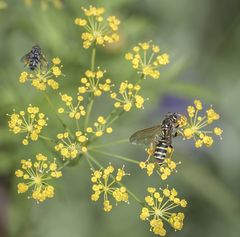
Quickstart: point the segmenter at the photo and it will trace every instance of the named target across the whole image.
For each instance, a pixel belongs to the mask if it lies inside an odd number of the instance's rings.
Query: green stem
[[[94,170],[94,168],[91,161],[87,155],[86,158],[86,159],[88,163],[92,170]]]
[[[45,93],[45,97],[48,103],[54,112],[59,121],[63,127],[63,128],[69,132],[70,132],[68,128],[67,127],[67,126],[60,117],[56,111],[54,106],[52,102],[47,93],[46,91]]]
[[[116,113],[118,109],[116,108],[114,108],[107,117],[106,120],[106,122],[110,121],[108,120],[111,119],[112,116]]]
[[[76,119],[76,126],[78,131],[80,131],[79,121]]]
[[[101,144],[92,146],[88,146],[88,149],[91,150],[97,148],[99,148],[109,146],[118,144],[127,143],[129,142],[129,139],[121,139],[123,140],[118,140],[113,142]]]
[[[57,143],[57,141],[53,139],[46,136],[40,135],[39,134],[39,138],[43,139],[44,140],[49,141],[53,143]]]
[[[89,97],[89,102],[87,107],[86,116],[84,124],[84,128],[86,131],[86,129],[88,125],[91,112],[93,107],[94,97],[93,93],[91,93],[91,95]],[[94,71],[95,69],[96,53],[96,49],[95,44],[92,50],[91,61],[91,71]]]
[[[95,70],[95,66],[96,54],[96,47],[94,46],[92,50],[91,61],[91,71],[94,71]]]
[[[125,187],[127,191],[130,195],[130,197],[131,195],[133,199],[134,198],[141,206],[145,206],[143,202],[141,202],[141,200],[132,192],[127,188]],[[125,186],[120,183],[122,182],[117,182],[122,186]]]
[[[71,161],[72,160],[70,160],[66,161],[61,167],[60,166],[58,170],[61,170],[68,165]]]
[[[145,77],[143,73],[138,79],[135,85],[137,84],[141,85],[140,84]]]
[[[114,154],[102,151],[97,150],[93,150],[93,152],[94,152],[104,155],[111,157],[112,157],[123,160],[128,162],[133,163],[138,165],[139,163],[139,162],[133,159],[130,159],[130,158],[119,155]]]
[[[121,115],[125,112],[122,108],[120,111],[120,112],[107,123],[107,126],[109,126],[113,123],[118,119],[122,116]]]
[[[90,115],[91,113],[94,101],[93,96],[91,95],[89,104],[88,104],[87,108],[85,121],[84,125],[84,129],[85,131],[87,127],[88,127]]]

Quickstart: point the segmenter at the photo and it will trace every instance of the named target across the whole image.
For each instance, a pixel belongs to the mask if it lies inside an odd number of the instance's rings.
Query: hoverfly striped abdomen
[[[154,153],[153,156],[159,163],[162,163],[166,157],[168,149],[169,146],[167,144],[165,140],[166,139],[161,138],[163,139],[159,140],[155,147]]]

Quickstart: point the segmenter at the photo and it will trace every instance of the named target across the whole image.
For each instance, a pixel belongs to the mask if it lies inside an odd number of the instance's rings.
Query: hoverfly
[[[34,46],[33,46],[30,52],[25,55],[21,58],[21,62],[22,62],[26,65],[24,66],[28,66],[29,69],[33,71],[39,66],[41,67],[45,67],[49,64],[48,63],[44,55],[42,54],[40,46],[36,45]]]
[[[179,118],[177,113],[168,113],[160,124],[156,126],[137,131],[129,139],[132,144],[144,144],[152,150],[152,156],[156,159],[158,163],[162,163],[166,157],[168,149],[168,148],[172,148],[172,138],[177,136],[178,134],[177,129],[179,125],[178,124],[178,118]]]

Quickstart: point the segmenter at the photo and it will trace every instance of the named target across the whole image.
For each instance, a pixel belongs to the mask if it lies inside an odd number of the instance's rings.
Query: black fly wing
[[[156,136],[161,134],[161,125],[157,125],[157,126],[152,127],[141,130],[138,131],[133,134],[129,139],[130,143],[135,144],[145,144],[147,146],[154,140]]]

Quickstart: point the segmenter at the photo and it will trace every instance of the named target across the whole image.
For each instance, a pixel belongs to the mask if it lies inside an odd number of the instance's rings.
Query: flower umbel
[[[47,87],[48,86],[54,90],[57,90],[59,87],[59,83],[55,79],[62,75],[62,73],[61,68],[64,66],[60,65],[62,61],[58,58],[53,58],[52,61],[53,65],[49,68],[41,67],[40,65],[36,70],[29,72],[25,72],[27,71],[22,72],[19,79],[20,83],[25,83],[30,80],[32,86],[39,90],[46,91]]]
[[[166,230],[164,227],[164,221],[168,222],[175,230],[181,230],[183,226],[184,214],[180,212],[178,213],[174,213],[170,210],[180,207],[184,207],[183,208],[187,206],[187,202],[183,199],[177,198],[178,192],[174,189],[169,189],[168,187],[164,189],[159,192],[154,187],[150,187],[146,190],[148,190],[149,195],[145,197],[146,207],[143,207],[140,216],[141,220],[148,220],[150,223],[150,227],[154,234],[161,236],[166,236]]]
[[[58,165],[56,163],[56,159],[53,160],[53,162],[49,161],[47,157],[41,154],[37,154],[34,162],[30,160],[21,160],[21,169],[18,169],[15,173],[16,177],[23,179],[22,183],[18,183],[18,193],[24,193],[31,189],[32,189],[30,197],[34,199],[38,202],[42,202],[49,198],[54,198],[54,187],[47,183],[49,180],[59,178],[62,176],[62,172],[58,169]]]
[[[99,69],[95,72],[90,70],[87,70],[85,73],[85,77],[81,78],[81,83],[84,85],[80,87],[79,86],[78,90],[80,94],[91,93],[93,93],[94,96],[101,96],[103,92],[109,92],[111,88],[114,85],[111,83],[111,79],[102,80],[105,72]]]
[[[221,139],[221,135],[223,131],[220,127],[216,127],[211,130],[206,130],[205,128],[220,118],[220,115],[214,111],[215,110],[211,107],[206,110],[206,114],[204,115],[200,115],[199,112],[203,110],[202,102],[198,100],[194,100],[194,105],[187,106],[188,118],[182,116],[179,120],[178,124],[179,123],[181,130],[181,132],[184,138],[189,139],[193,138],[195,141],[195,147],[198,148],[202,147],[203,144],[207,147],[208,147],[212,146],[213,142],[213,137],[209,135],[214,133],[216,136],[220,136]]]
[[[122,179],[123,177],[127,175],[124,170],[124,168],[118,169],[115,176],[113,176],[114,168],[111,164],[108,167],[102,170],[93,170],[91,180],[93,184],[92,188],[94,192],[91,197],[92,201],[97,201],[100,197],[101,194],[103,194],[103,205],[104,211],[108,212],[112,210],[112,206],[109,200],[109,196],[113,197],[117,203],[120,202],[128,202],[128,194],[126,188],[120,184],[119,183]],[[115,185],[118,184],[118,186]]]
[[[106,18],[103,16],[105,9],[101,7],[102,8],[98,8],[91,6],[90,5],[88,9],[82,8],[84,12],[85,16],[85,18],[76,18],[75,20],[75,24],[85,29],[85,33],[84,31],[81,36],[83,40],[83,46],[84,48],[88,48],[93,44],[101,45],[105,46],[106,45],[104,44],[117,42],[119,39],[119,35],[115,32],[117,32],[120,21],[117,17],[113,16]]]
[[[154,79],[158,79],[160,76],[159,68],[169,63],[169,57],[167,53],[160,54],[160,48],[157,46],[148,42],[143,42],[145,43],[140,43],[132,49],[132,52],[128,52],[125,56],[125,59],[132,62],[132,67],[137,70],[140,74],[144,76],[144,78],[151,77]]]
[[[77,104],[75,105],[73,105],[73,98],[70,96],[66,94],[61,94],[60,92],[61,100],[66,103],[64,104],[67,106],[68,110],[67,110],[62,107],[58,109],[58,113],[66,113],[71,118],[75,118],[73,119],[79,120],[81,117],[86,115],[86,112],[84,106],[80,104],[84,99],[84,97],[79,95],[77,95]]]
[[[60,141],[55,147],[55,150],[59,152],[63,157],[63,159],[74,159],[78,156],[77,155],[87,152],[87,150],[86,143],[88,139],[86,135],[80,131],[76,131],[78,132],[75,132],[75,138],[73,139],[71,139],[70,134],[67,132],[58,134],[57,137]]]
[[[28,145],[29,141],[30,140],[34,141],[38,140],[40,134],[43,128],[43,127],[47,126],[47,119],[44,114],[40,112],[39,108],[31,105],[29,105],[26,111],[21,111],[17,114],[14,110],[14,113],[10,115],[10,120],[8,121],[8,125],[10,129],[10,131],[16,134],[22,133],[26,133],[26,137],[22,141],[23,145]]]
[[[143,97],[139,95],[139,90],[140,92],[141,87],[139,84],[135,84],[135,85],[127,81],[120,83],[119,91],[119,95],[118,97],[117,93],[112,92],[111,94],[111,98],[117,101],[114,105],[117,108],[123,108],[124,111],[130,111],[133,106],[134,104],[136,108],[139,109],[143,108],[144,103],[144,99]]]

